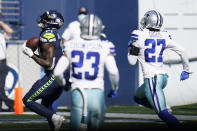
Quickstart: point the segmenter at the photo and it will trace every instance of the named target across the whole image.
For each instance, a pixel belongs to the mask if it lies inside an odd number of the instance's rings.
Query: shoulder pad
[[[70,23],[69,22],[68,28],[75,28],[76,26],[80,26],[80,23],[78,21],[74,21]]]
[[[107,40],[103,40],[101,41],[107,44],[107,46],[114,46],[114,45],[111,41]]]
[[[101,40],[104,42],[108,43],[112,43],[112,42],[106,39],[107,40]]]
[[[139,34],[140,31],[138,30],[134,30],[131,34],[130,39],[131,41],[135,41],[138,40]]]
[[[109,54],[115,56],[116,55],[115,46],[111,41],[107,40],[104,40],[102,41],[106,43],[106,47],[108,48],[109,52]]]
[[[141,34],[139,33],[145,31],[143,30],[134,30],[130,33],[132,34],[136,34],[135,35]]]
[[[168,37],[170,37],[168,38],[172,40],[172,35],[165,30],[161,31]]]

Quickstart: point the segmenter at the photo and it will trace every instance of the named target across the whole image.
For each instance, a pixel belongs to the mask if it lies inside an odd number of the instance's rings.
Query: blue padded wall
[[[111,99],[107,99],[107,105],[128,105],[133,104],[133,99],[132,101],[134,90],[137,86],[138,78],[137,72],[137,67],[130,67],[127,61],[127,44],[130,37],[130,33],[132,30],[137,28],[138,24],[138,1],[136,0],[98,0],[100,1],[95,1],[94,8],[95,6],[95,13],[100,17],[101,17],[106,27],[105,32],[107,36],[107,38],[115,44],[116,48],[116,54],[117,52],[116,59],[120,74],[120,86],[119,95],[117,98]],[[105,91],[109,90],[110,84],[108,81],[105,85],[107,90]]]
[[[127,44],[130,36],[130,32],[138,27],[138,0],[78,0],[58,0],[58,2],[53,0],[29,0],[24,2],[24,34],[23,38],[26,39],[30,38],[30,37],[39,35],[40,30],[37,26],[36,22],[36,18],[47,9],[56,9],[62,13],[64,17],[65,21],[64,27],[60,30],[61,34],[68,24],[70,22],[77,19],[77,14],[78,10],[82,5],[88,8],[90,13],[95,13],[101,18],[103,22],[106,27],[104,31],[108,39],[114,43],[116,47],[116,54],[117,52],[116,59],[120,74],[120,84],[119,97],[112,99],[106,98],[106,105],[134,105],[133,98],[134,91],[138,84],[138,70],[137,66],[132,67],[128,65],[127,58]],[[70,92],[66,93],[64,92],[58,100],[58,105],[66,105],[70,106]],[[107,72],[105,72],[105,81],[106,94],[110,89],[110,84]]]

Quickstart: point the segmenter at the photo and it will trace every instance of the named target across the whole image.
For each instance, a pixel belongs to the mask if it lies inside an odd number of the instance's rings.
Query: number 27
[[[150,44],[152,45],[151,48],[149,48],[145,49],[144,53],[145,57],[145,61],[148,62],[156,62],[156,58],[157,60],[157,62],[163,62],[162,56],[163,54],[163,52],[166,46],[165,39],[155,39],[157,40],[153,39],[146,39],[145,42],[145,46],[149,46]],[[156,49],[158,46],[162,46],[159,54],[157,55],[159,56],[154,55],[156,51]],[[150,54],[154,54],[151,56],[150,58]]]

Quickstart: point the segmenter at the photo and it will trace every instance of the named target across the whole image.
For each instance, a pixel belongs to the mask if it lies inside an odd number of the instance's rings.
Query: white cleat
[[[64,116],[60,116],[61,118],[62,124],[66,124],[67,122]]]
[[[81,123],[80,127],[80,131],[87,131],[87,124]]]
[[[169,113],[172,113],[172,110],[170,106],[168,105],[166,105],[166,107]]]
[[[61,125],[66,123],[66,119],[62,116],[55,114],[52,116],[52,121],[54,125],[54,129],[55,131],[59,131],[59,130],[61,127]]]

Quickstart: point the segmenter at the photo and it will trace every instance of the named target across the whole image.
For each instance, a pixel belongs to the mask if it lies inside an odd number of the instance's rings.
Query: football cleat
[[[53,115],[51,120],[52,120],[54,126],[54,130],[56,131],[60,131],[59,130],[61,127],[61,125],[66,123],[66,119],[62,116],[55,114]]]
[[[80,131],[87,131],[87,124],[83,123],[81,123],[80,127]]]
[[[62,122],[62,124],[66,124],[67,122],[64,116],[60,116],[60,118]]]

